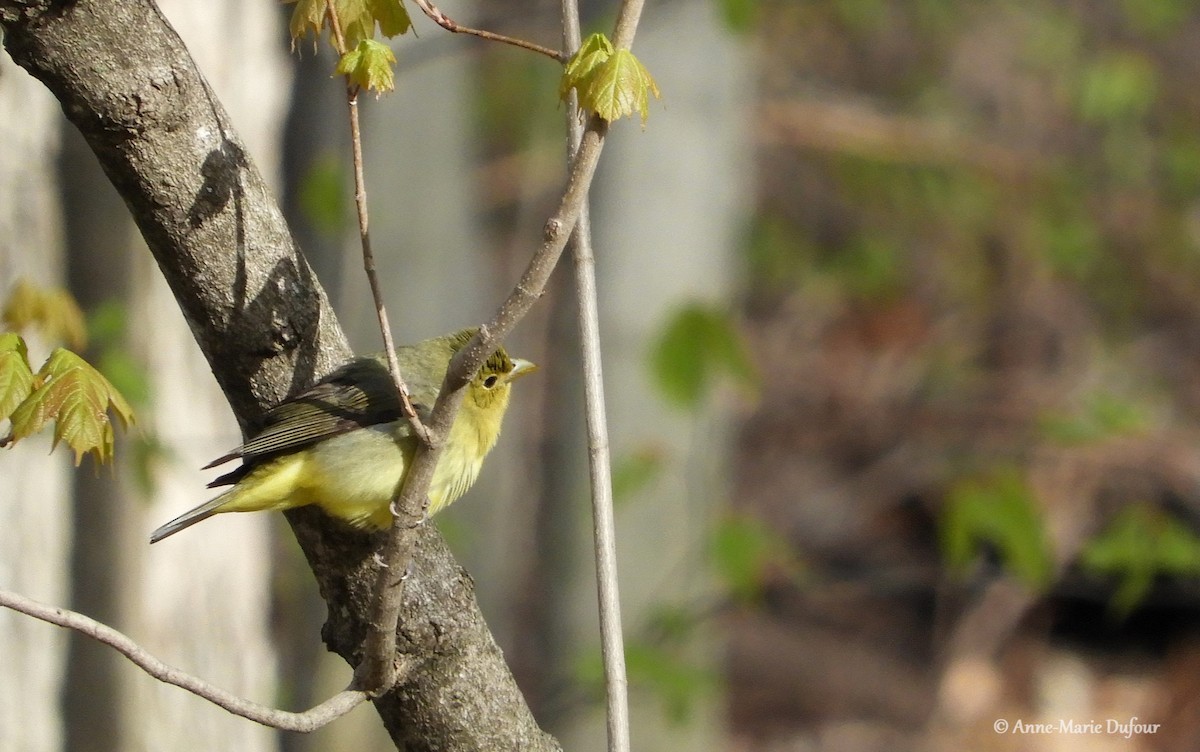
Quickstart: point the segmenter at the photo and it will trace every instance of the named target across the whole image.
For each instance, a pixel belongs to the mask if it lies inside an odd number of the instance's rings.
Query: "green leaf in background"
[[[1088,274],[1096,267],[1104,248],[1104,241],[1100,229],[1088,209],[1079,202],[1076,186],[1064,180],[1062,188],[1053,195],[1050,200],[1040,205],[1033,219],[1033,242],[1044,258],[1055,271],[1075,279],[1086,279]]]
[[[1187,17],[1196,7],[1193,0],[1121,0],[1120,6],[1131,26],[1145,33],[1152,34],[1168,34],[1177,30]]]
[[[7,419],[16,407],[24,401],[33,390],[34,378],[28,359],[26,344],[19,335],[10,332],[0,333],[0,420]]]
[[[121,395],[132,404],[142,407],[149,404],[151,397],[150,380],[145,368],[130,351],[126,343],[128,314],[125,304],[115,300],[109,300],[97,306],[88,316],[87,328],[93,344],[92,349],[98,353],[94,359],[94,365]]]
[[[394,90],[394,74],[392,66],[396,63],[396,58],[388,46],[372,39],[363,39],[351,50],[342,56],[336,68],[336,73],[348,76],[358,87],[368,90],[374,91],[378,94]]]
[[[950,568],[964,573],[979,554],[981,545],[990,544],[999,552],[1003,565],[1012,575],[1031,588],[1042,589],[1050,583],[1053,565],[1038,508],[1032,493],[1017,470],[1011,468],[996,471],[984,477],[959,482],[950,490],[941,518],[941,538],[944,555]]]
[[[892,239],[876,233],[862,233],[830,260],[829,270],[835,274],[846,291],[863,299],[876,301],[894,297],[900,291],[902,278],[899,261],[906,256]]]
[[[1100,124],[1139,119],[1147,113],[1156,100],[1159,86],[1157,72],[1152,62],[1143,55],[1130,51],[1109,53],[1093,62],[1085,68],[1078,95],[1078,106],[1081,117],[1088,122]]]
[[[660,390],[670,402],[685,408],[695,408],[706,395],[716,376],[728,376],[738,385],[749,390],[757,390],[758,378],[738,330],[727,312],[696,303],[684,306],[669,320],[652,353],[651,368]]]
[[[1097,392],[1088,396],[1081,411],[1070,413],[1050,413],[1042,416],[1038,422],[1039,429],[1046,437],[1063,444],[1074,445],[1092,442],[1119,435],[1134,433],[1146,428],[1147,418],[1143,409],[1135,403],[1106,392]]]
[[[1127,616],[1146,596],[1158,575],[1200,577],[1200,538],[1183,523],[1154,506],[1140,503],[1123,509],[1102,532],[1087,543],[1080,556],[1080,563],[1086,569],[1101,575],[1120,578],[1110,603],[1112,609],[1119,617]]]
[[[0,317],[7,326],[16,330],[36,329],[51,343],[64,343],[77,349],[86,346],[87,335],[84,317],[73,297],[63,289],[51,287],[38,287],[19,279],[8,295]]]
[[[713,561],[717,573],[735,598],[746,603],[758,599],[770,576],[780,574],[789,580],[798,581],[802,573],[802,567],[795,557],[787,540],[777,531],[767,526],[761,519],[748,515],[735,515],[720,522],[714,532],[712,544]]]
[[[659,645],[634,642],[625,646],[626,664],[630,683],[634,686],[650,690],[662,700],[668,718],[678,723],[684,722],[690,717],[693,705],[703,693],[717,687],[717,678],[712,671],[701,667],[679,655],[677,651]]]
[[[812,260],[815,255],[812,239],[799,232],[793,225],[775,214],[759,214],[751,220],[745,242],[745,257],[754,286],[776,295],[788,293],[798,288],[807,275],[811,273]]]
[[[311,162],[307,171],[300,182],[299,199],[301,211],[317,232],[330,239],[336,238],[345,230],[349,214],[347,210],[349,203],[345,187],[346,171],[342,162],[333,154],[326,152],[319,155]]]
[[[856,33],[864,33],[876,30],[887,25],[890,17],[887,0],[834,0],[830,4],[830,8],[834,15],[852,31]]]
[[[1200,193],[1200,142],[1194,133],[1189,132],[1171,140],[1165,147],[1164,160],[1165,173],[1172,191],[1179,196],[1190,197]]]
[[[719,678],[711,671],[701,667],[684,656],[682,646],[654,641],[631,640],[626,643],[625,658],[628,678],[632,689],[650,693],[659,699],[668,718],[677,723],[687,720],[692,712],[692,706],[703,694],[716,688]],[[590,652],[575,663],[575,679],[582,685],[593,689],[597,697],[603,694],[603,664],[599,653]]]
[[[651,641],[672,644],[682,644],[694,634],[697,628],[706,623],[702,614],[697,613],[696,609],[677,604],[662,603],[654,605],[647,619],[646,633]]]
[[[132,436],[133,440],[129,443],[128,466],[131,470],[133,479],[136,486],[147,500],[153,499],[158,486],[156,482],[156,469],[164,465],[181,461],[181,459],[168,444],[163,443],[153,432],[140,432]]]
[[[742,33],[750,31],[753,27],[757,19],[759,10],[759,0],[716,0],[721,16],[727,29],[736,33]]]
[[[619,503],[625,501],[661,476],[666,463],[666,455],[661,447],[651,445],[641,447],[630,453],[617,458],[612,467],[612,491],[615,502]]]

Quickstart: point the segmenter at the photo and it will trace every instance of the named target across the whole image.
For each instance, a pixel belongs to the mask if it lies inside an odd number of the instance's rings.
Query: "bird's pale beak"
[[[523,376],[536,371],[540,368],[537,365],[530,361],[518,358],[512,359],[513,367],[508,376],[508,381],[511,382]]]

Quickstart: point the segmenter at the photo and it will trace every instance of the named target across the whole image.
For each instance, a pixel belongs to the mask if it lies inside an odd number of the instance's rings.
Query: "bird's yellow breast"
[[[290,473],[296,480],[291,507],[310,503],[319,505],[327,512],[356,526],[384,528],[391,524],[390,502],[394,498],[415,450],[415,442],[405,421],[353,431],[330,439],[301,454],[303,467]],[[480,420],[482,412],[467,399],[453,425],[450,435],[441,455],[430,487],[428,514],[432,516],[460,497],[477,479],[485,457],[499,437],[499,421]]]

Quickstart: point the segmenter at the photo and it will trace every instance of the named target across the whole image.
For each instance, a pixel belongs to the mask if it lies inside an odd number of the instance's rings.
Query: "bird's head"
[[[470,384],[467,398],[481,409],[506,405],[512,382],[521,377],[538,369],[531,361],[518,358],[510,358],[504,349],[500,348],[485,362]]]

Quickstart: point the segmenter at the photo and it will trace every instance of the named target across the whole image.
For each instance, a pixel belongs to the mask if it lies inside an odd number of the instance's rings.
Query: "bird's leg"
[[[421,512],[421,516],[419,520],[411,525],[413,528],[422,526],[428,521],[430,516],[428,510],[431,502],[426,494],[422,503]],[[389,505],[389,510],[393,517],[399,517],[400,513],[396,504],[398,499],[393,499]]]
[[[410,559],[404,571],[396,581],[392,583],[393,587],[405,582],[413,575],[413,561]]]

